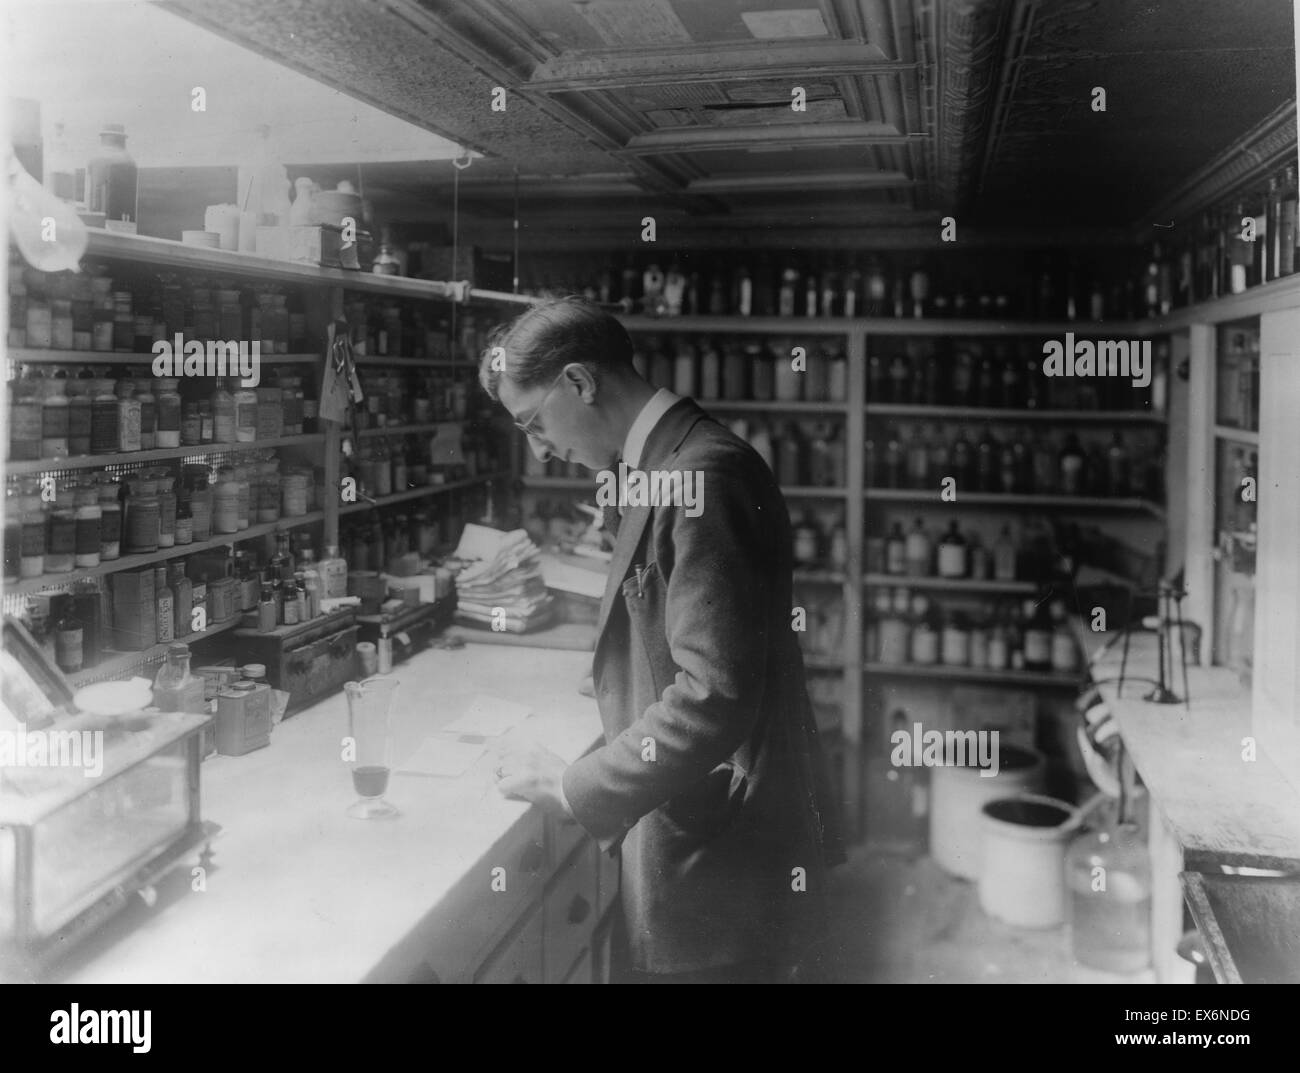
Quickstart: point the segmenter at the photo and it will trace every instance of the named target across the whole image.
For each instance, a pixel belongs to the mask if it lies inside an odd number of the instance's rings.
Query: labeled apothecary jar
[[[101,564],[102,523],[103,512],[99,504],[97,489],[93,481],[89,479],[78,483],[72,489],[75,517],[74,553],[76,567],[94,567]]]
[[[96,496],[101,513],[100,536],[100,559],[106,561],[118,559],[121,553],[122,511],[120,500],[120,487],[117,480],[112,474],[105,472],[99,474],[96,479]]]
[[[312,475],[310,470],[300,469],[290,469],[284,473],[282,480],[282,505],[284,517],[301,517],[308,512],[309,490]]]
[[[139,554],[157,552],[159,545],[161,510],[157,480],[144,471],[126,477],[128,491],[123,522],[123,550],[125,554]]]

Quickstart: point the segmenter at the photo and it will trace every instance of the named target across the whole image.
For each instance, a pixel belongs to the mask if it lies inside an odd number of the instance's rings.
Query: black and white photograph
[[[148,1053],[180,984],[1052,984],[1023,1000],[1057,1011],[1089,1002],[1088,1046],[1250,1051],[1269,990],[1190,991],[1169,986],[1300,984],[1300,246],[1296,3],[1270,0],[10,0],[0,6],[4,132],[3,644],[0,648],[0,975],[48,1012],[23,1029],[42,1048]],[[965,988],[938,993],[936,1010],[976,1001]]]

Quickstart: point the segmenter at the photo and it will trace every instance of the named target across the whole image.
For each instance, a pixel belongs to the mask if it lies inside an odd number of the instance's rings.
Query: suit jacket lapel
[[[619,526],[601,606],[597,630],[598,642],[603,637],[608,618],[639,545],[653,508],[648,506],[633,506],[628,508]],[[681,443],[694,424],[707,415],[691,400],[685,397],[670,408],[651,432],[647,440],[639,469],[647,472],[654,469],[670,469]]]

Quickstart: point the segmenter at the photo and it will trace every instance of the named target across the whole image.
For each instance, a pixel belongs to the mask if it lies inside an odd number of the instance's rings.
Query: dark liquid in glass
[[[367,765],[354,768],[352,774],[355,790],[361,797],[376,797],[381,795],[386,791],[390,769],[386,766]]]

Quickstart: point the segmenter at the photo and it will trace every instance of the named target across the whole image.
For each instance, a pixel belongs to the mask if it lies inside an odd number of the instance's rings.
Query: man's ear
[[[592,371],[584,365],[574,362],[565,368],[566,379],[578,388],[579,396],[584,403],[590,405],[594,404],[598,395],[598,383]]]

